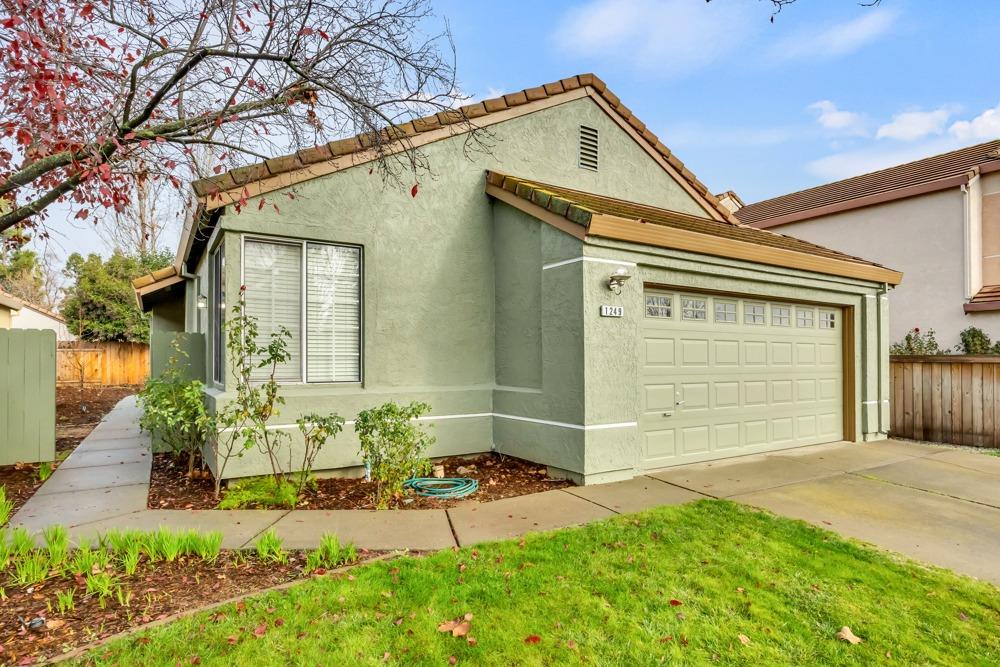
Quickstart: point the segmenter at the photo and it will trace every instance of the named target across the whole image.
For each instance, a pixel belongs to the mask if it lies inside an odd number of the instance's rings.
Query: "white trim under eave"
[[[539,419],[521,416],[489,412],[451,415],[430,415],[417,418],[413,421],[433,421],[470,418],[493,417],[513,420],[584,431],[592,431],[634,427],[638,425],[637,421],[615,423],[584,425]],[[266,430],[281,430],[297,428],[297,424],[266,425]],[[354,425],[355,420],[347,420],[344,425]],[[220,430],[220,432],[229,432],[236,429],[229,428]]]
[[[632,262],[599,258],[583,256],[542,265],[542,270],[546,270],[575,263],[580,261],[617,265],[631,267],[635,267],[636,263]]]

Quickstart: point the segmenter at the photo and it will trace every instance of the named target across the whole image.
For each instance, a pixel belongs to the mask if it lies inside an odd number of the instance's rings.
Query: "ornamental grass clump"
[[[362,458],[375,485],[374,500],[377,509],[387,509],[392,500],[402,495],[404,482],[411,477],[427,474],[431,467],[430,461],[424,456],[425,451],[436,439],[426,434],[415,420],[430,411],[430,405],[415,401],[404,407],[390,401],[381,406],[362,411],[356,418],[354,428],[359,438]]]

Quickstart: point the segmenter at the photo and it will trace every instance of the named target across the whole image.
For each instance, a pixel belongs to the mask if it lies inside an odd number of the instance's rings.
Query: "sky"
[[[747,203],[1000,137],[1000,92],[996,36],[1000,23],[1000,3],[993,0],[883,0],[878,7],[862,7],[857,0],[798,0],[770,20],[773,9],[768,0],[624,0],[471,2],[467,0],[432,0],[438,20],[447,20],[454,39],[460,88],[475,100],[586,72],[596,73],[714,193],[732,189]],[[93,234],[53,215],[55,252],[104,250]]]

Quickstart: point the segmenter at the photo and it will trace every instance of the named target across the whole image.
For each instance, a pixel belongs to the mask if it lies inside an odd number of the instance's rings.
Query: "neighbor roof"
[[[23,305],[23,301],[0,288],[0,305],[11,310],[20,310]]]
[[[521,201],[534,207],[525,211],[543,218],[555,218],[553,224],[578,237],[595,236],[691,251],[761,263],[895,284],[901,282],[902,274],[874,263],[782,234],[674,211],[488,171],[486,179],[487,193],[522,209]],[[568,221],[573,226],[568,226],[560,220]]]
[[[771,227],[871,205],[959,186],[968,182],[968,173],[978,167],[981,172],[1000,170],[1000,140],[996,140],[799,191],[745,206],[735,213],[740,222],[760,228]]]

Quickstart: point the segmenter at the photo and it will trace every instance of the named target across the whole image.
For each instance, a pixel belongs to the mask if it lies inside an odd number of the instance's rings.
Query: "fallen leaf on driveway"
[[[847,642],[853,645],[859,644],[863,642],[862,638],[857,637],[848,626],[844,626],[835,635],[837,639]]]
[[[740,634],[739,633],[738,638],[741,643],[741,644],[745,646],[750,644],[751,642],[750,638],[746,635],[744,634]]]

